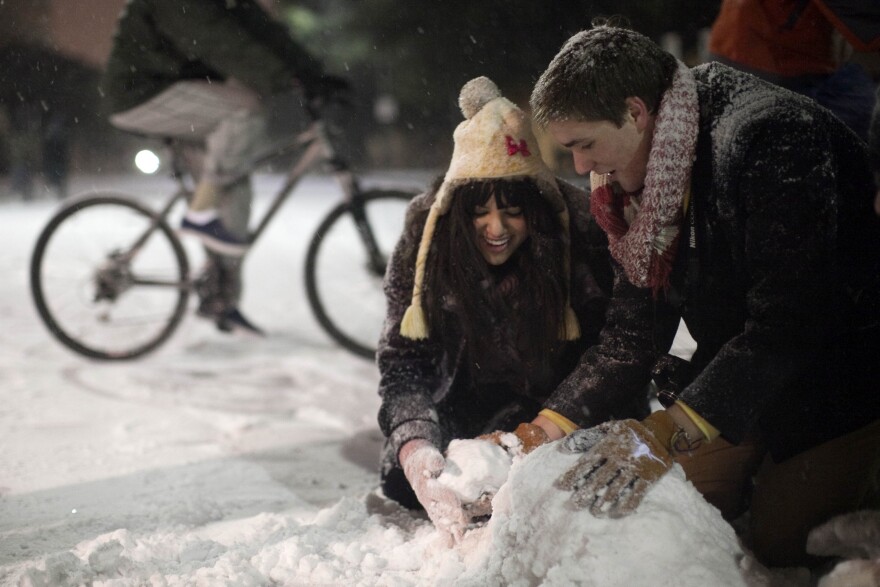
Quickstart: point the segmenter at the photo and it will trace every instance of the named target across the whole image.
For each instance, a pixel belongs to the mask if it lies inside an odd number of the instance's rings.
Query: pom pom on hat
[[[482,76],[471,80],[462,87],[459,98],[459,105],[463,115],[467,119],[471,119],[489,102],[495,99],[502,97],[499,89],[495,83],[487,77]]]
[[[558,212],[565,206],[556,184],[555,178],[541,158],[537,141],[533,133],[529,117],[513,103],[503,97],[499,88],[490,78],[482,76],[473,79],[463,85],[459,95],[459,105],[465,118],[453,132],[454,146],[452,157],[442,185],[438,191],[436,200],[441,215],[447,212],[450,204],[449,193],[460,184],[483,180],[530,177],[534,179]]]

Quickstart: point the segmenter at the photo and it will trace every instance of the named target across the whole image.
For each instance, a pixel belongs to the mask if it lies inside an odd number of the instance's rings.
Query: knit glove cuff
[[[479,436],[478,439],[484,440],[495,443],[505,449],[512,456],[522,456],[528,454],[540,446],[549,442],[550,438],[542,428],[534,424],[528,423],[520,423],[513,432],[496,431],[491,433]]]

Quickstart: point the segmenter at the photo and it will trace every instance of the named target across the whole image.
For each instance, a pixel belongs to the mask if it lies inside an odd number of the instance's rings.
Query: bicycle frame
[[[184,314],[188,297],[197,287],[197,281],[190,274],[187,253],[170,220],[180,202],[187,203],[195,191],[196,161],[190,158],[189,143],[166,140],[172,156],[171,175],[177,187],[155,207],[136,198],[115,193],[91,193],[72,201],[53,217],[38,239],[31,265],[32,292],[42,317],[58,339],[76,352],[98,359],[134,358],[152,350],[168,338]],[[341,287],[321,276],[333,275],[326,266],[319,273],[317,258],[333,259],[333,251],[342,243],[345,261],[355,261],[354,272],[363,278],[358,284],[373,287],[384,275],[390,249],[388,223],[399,221],[398,212],[414,194],[414,190],[372,188],[363,191],[357,176],[339,156],[321,118],[314,115],[308,127],[252,160],[238,176],[225,178],[225,182],[248,181],[253,170],[282,155],[289,155],[289,164],[284,167],[283,181],[246,238],[252,244],[258,239],[305,175],[319,166],[332,173],[342,192],[343,200],[334,204],[311,237],[306,252],[304,279],[308,301],[319,323],[332,338],[357,355],[372,359],[376,348],[361,336],[364,332],[358,325],[348,330],[351,314],[328,312],[325,295],[337,301],[334,292],[351,291],[352,287]],[[141,222],[141,229],[119,234],[124,240],[110,235],[106,248],[94,250],[100,255],[89,264],[80,264],[80,284],[84,278],[94,286],[87,302],[66,315],[78,321],[77,311],[96,319],[98,324],[117,319],[111,313],[112,306],[93,306],[95,302],[107,301],[113,304],[128,290],[136,286],[164,288],[178,292],[173,310],[155,336],[124,349],[105,347],[100,329],[81,333],[75,320],[71,331],[60,321],[44,290],[44,258],[54,234],[73,235],[77,233],[58,231],[59,226],[77,226],[66,221],[69,217],[95,219],[94,214],[78,215],[86,208],[107,206],[117,206],[116,210],[129,211]],[[152,270],[149,260],[135,267],[136,260],[149,250],[152,260],[153,239],[158,237],[174,259],[173,273]],[[136,314],[121,313],[120,319],[142,318]],[[344,316],[344,328],[339,327],[338,316]],[[351,233],[351,221],[355,222],[355,233]],[[386,207],[394,201],[396,208]]]
[[[239,175],[236,180],[246,177],[251,171],[292,149],[299,149],[301,153],[287,173],[284,183],[275,195],[271,204],[248,237],[249,243],[253,244],[259,237],[306,173],[321,163],[329,163],[347,201],[351,201],[359,191],[359,187],[347,164],[336,156],[336,152],[327,134],[323,121],[315,118],[308,128],[297,135],[291,143],[273,152],[256,159],[248,172]]]
[[[300,153],[287,173],[283,184],[273,197],[271,204],[248,236],[248,241],[252,246],[261,235],[303,177],[310,171],[322,164],[328,164],[342,191],[345,201],[351,205],[350,210],[359,234],[369,255],[371,269],[384,274],[385,263],[365,214],[363,206],[358,197],[361,193],[360,186],[346,161],[341,159],[327,133],[323,120],[314,114],[315,110],[311,108],[312,121],[306,129],[298,134],[288,143],[264,155],[255,158],[246,170],[228,179],[228,183],[233,183],[247,177],[256,169],[276,158],[293,150],[299,150]],[[159,213],[160,218],[165,218],[181,198],[187,197],[192,193],[184,184],[179,162],[175,161],[175,170],[172,174],[179,184],[179,190]],[[138,243],[146,241],[147,233]]]
[[[348,164],[336,155],[336,150],[327,134],[323,120],[313,115],[313,120],[305,130],[297,134],[292,140],[253,160],[246,170],[227,179],[230,184],[248,177],[254,170],[286,153],[296,150],[300,151],[286,175],[284,183],[274,195],[271,204],[247,237],[250,245],[254,244],[306,174],[323,163],[329,165],[342,191],[345,201],[352,204],[351,211],[358,231],[369,254],[371,269],[384,272],[384,261],[358,198],[360,187]],[[157,213],[158,219],[165,220],[178,203],[191,197],[193,191],[186,186],[181,154],[173,148],[172,176],[178,184],[178,189]],[[122,262],[130,261],[137,253],[157,227],[157,223],[153,223],[135,242],[129,250],[119,255]],[[143,283],[140,285],[169,285],[165,283]],[[189,287],[181,283],[180,287]]]

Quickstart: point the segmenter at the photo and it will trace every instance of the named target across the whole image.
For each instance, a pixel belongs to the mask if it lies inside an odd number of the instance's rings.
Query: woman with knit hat
[[[454,132],[454,152],[446,176],[411,204],[404,233],[392,257],[385,283],[388,313],[378,350],[381,404],[379,424],[387,439],[382,469],[382,488],[386,496],[414,509],[425,507],[434,524],[455,536],[466,521],[457,500],[435,480],[445,467],[442,452],[453,438],[469,438],[499,430],[515,431],[527,449],[570,432],[576,426],[552,408],[568,399],[554,397],[558,386],[576,371],[580,356],[596,339],[605,319],[606,295],[612,284],[606,237],[590,217],[584,193],[553,176],[542,160],[527,117],[485,76],[469,81],[462,89],[459,102],[465,119]],[[623,417],[647,412],[644,398],[608,406],[608,416]]]

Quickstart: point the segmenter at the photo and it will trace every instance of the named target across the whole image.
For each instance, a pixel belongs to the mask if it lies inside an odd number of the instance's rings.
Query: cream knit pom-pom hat
[[[460,91],[459,104],[465,119],[453,132],[454,148],[449,168],[432,204],[423,232],[417,257],[412,301],[403,318],[400,331],[403,336],[416,340],[428,337],[428,326],[421,302],[425,273],[425,265],[438,218],[448,212],[455,186],[481,180],[531,178],[559,216],[567,237],[569,226],[568,211],[555,177],[541,158],[537,141],[532,132],[529,118],[514,104],[502,96],[496,84],[486,77],[478,77],[466,83]],[[580,334],[577,319],[571,307],[567,304],[562,338],[570,340],[578,338]],[[569,262],[567,253],[566,268]]]

